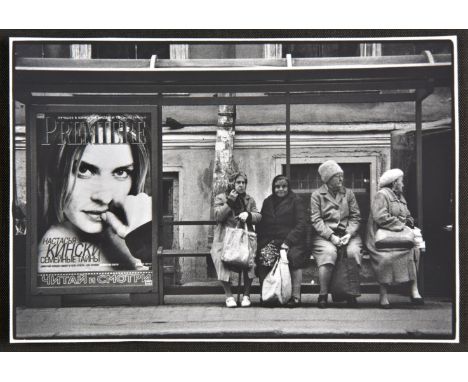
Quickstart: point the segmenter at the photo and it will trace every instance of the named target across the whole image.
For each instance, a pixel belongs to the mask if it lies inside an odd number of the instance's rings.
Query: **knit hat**
[[[343,173],[343,171],[341,167],[333,160],[328,160],[319,166],[318,171],[320,175],[323,182],[326,183],[328,182],[330,178],[339,173]]]
[[[392,183],[404,175],[403,171],[397,168],[396,168],[385,171],[380,178],[379,183],[379,187],[383,187]]]

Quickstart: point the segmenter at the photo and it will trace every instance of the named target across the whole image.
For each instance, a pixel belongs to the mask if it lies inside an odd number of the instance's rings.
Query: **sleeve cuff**
[[[130,232],[126,237],[125,240],[127,246],[133,256],[140,259],[150,261],[147,257],[151,255],[152,231],[152,221],[146,223]]]

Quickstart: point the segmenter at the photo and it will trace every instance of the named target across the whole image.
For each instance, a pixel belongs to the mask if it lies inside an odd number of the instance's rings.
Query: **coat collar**
[[[396,194],[391,189],[387,187],[383,187],[379,192],[382,192],[387,195],[390,200],[392,201],[396,201],[400,202],[404,204],[408,204],[407,203],[403,195],[399,196],[401,197],[399,199]]]
[[[333,197],[333,196],[330,192],[326,184],[324,184],[318,189],[320,193],[321,194],[330,201],[336,205],[340,205],[339,204],[342,200],[346,194],[346,189],[345,187],[341,187],[341,188],[337,193],[336,197]]]

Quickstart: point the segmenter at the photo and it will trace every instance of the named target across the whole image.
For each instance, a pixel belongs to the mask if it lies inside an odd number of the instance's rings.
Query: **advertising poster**
[[[152,217],[150,183],[150,114],[127,114],[43,113],[37,115],[37,153],[38,217],[37,226],[38,274],[37,287],[106,286],[135,286],[152,284],[151,259],[151,233]]]

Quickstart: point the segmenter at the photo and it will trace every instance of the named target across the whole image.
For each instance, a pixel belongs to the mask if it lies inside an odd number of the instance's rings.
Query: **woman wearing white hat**
[[[347,255],[356,259],[357,264],[361,264],[361,256],[362,242],[357,232],[360,224],[360,211],[354,193],[349,189],[343,188],[343,170],[334,160],[328,160],[319,167],[318,171],[324,184],[311,195],[311,222],[317,234],[313,240],[313,254],[319,268],[320,293],[318,299],[319,308],[325,308],[327,304],[329,289],[334,266],[337,258],[337,251],[339,247],[346,246]],[[357,302],[355,297],[349,297],[348,304],[354,306]]]
[[[376,248],[375,238],[377,230],[381,228],[391,231],[400,232],[406,227],[414,228],[414,221],[409,212],[406,201],[402,193],[404,185],[403,181],[404,171],[395,168],[384,172],[379,181],[380,189],[377,193],[371,207],[367,230],[366,244],[371,256],[371,262],[380,285],[380,307],[384,309],[390,308],[387,291],[387,285],[409,282],[411,287],[411,301],[415,304],[420,305],[425,303],[418,290],[415,258],[416,248]]]

